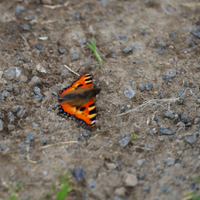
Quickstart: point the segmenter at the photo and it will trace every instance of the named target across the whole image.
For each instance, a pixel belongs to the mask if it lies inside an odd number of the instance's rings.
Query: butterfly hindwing
[[[97,116],[96,110],[95,103],[93,99],[91,99],[91,100],[77,110],[75,114],[75,118],[82,122],[82,125],[86,128],[91,128],[95,126],[96,118],[96,114]]]

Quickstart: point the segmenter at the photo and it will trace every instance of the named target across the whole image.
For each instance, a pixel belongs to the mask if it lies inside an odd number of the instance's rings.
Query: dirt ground
[[[170,200],[189,199],[188,193],[200,194],[199,185],[193,178],[200,176],[200,143],[199,139],[200,121],[200,94],[199,90],[200,62],[200,7],[197,1],[184,2],[179,0],[87,0],[83,1],[79,0],[70,1],[60,0],[18,0],[6,1],[0,0],[0,163],[0,199],[5,199],[16,190],[16,183],[20,183],[24,189],[17,192],[17,199],[56,199],[51,190],[52,184],[59,184],[59,175],[69,171],[70,177],[70,185],[76,188],[69,193],[66,199],[81,200],[107,199],[118,200]],[[63,66],[68,65],[71,69],[80,74],[88,71],[93,77],[94,82],[101,90],[96,102],[98,120],[96,129],[89,131],[83,129],[74,121],[63,118],[57,115],[58,95],[59,90],[70,85],[78,77]],[[99,52],[104,61],[103,65],[100,65],[86,43],[91,41],[93,35]],[[47,198],[46,193],[52,194]]]

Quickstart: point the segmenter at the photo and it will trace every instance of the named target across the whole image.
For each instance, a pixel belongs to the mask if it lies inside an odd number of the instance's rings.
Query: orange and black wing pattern
[[[65,96],[70,96],[70,102],[67,101],[68,100],[61,102],[58,106],[59,110],[58,114],[63,116],[66,117],[70,117],[73,119],[77,120],[82,127],[86,129],[90,129],[95,126],[96,118],[97,112],[96,114],[95,99],[95,95],[91,97],[91,94],[88,98],[83,95],[81,96],[80,94],[79,104],[73,103],[71,102],[73,99],[73,95],[79,94],[83,92],[85,87],[89,92],[91,87],[91,93],[93,90],[93,86],[91,74],[85,73],[76,81],[70,86],[60,91],[58,97],[60,99]],[[97,90],[99,91],[95,93],[98,94],[100,90]],[[77,97],[76,100],[77,102]]]

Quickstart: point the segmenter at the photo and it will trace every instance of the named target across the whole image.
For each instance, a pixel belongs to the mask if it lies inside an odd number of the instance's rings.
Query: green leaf
[[[57,167],[55,166],[53,167],[54,171],[57,171]]]
[[[22,189],[22,185],[20,183],[16,183],[16,185],[19,191],[20,190]]]
[[[136,139],[136,135],[132,134],[131,137],[132,139]]]
[[[194,200],[200,200],[200,196],[197,195],[193,193],[190,193],[187,195],[191,197],[189,198],[192,198]]]

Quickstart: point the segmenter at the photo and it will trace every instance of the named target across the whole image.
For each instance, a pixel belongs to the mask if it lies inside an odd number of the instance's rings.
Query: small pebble
[[[146,187],[145,188],[144,186],[143,191],[149,191],[150,190],[150,186]]]
[[[163,50],[161,49],[157,49],[157,54],[158,52],[161,56],[163,54]]]
[[[145,133],[150,136],[154,136],[154,134],[150,132]]]
[[[141,31],[142,36],[143,35],[147,34],[146,33],[146,32],[143,28]]]
[[[78,60],[80,58],[78,54],[74,53],[73,55],[72,53],[72,59],[74,60]]]
[[[152,89],[153,88],[153,84],[149,83],[147,83],[146,82],[145,87],[147,91]]]
[[[126,175],[125,173],[125,182],[124,180],[125,186],[129,187],[133,187],[137,185],[138,184],[138,180],[136,175],[134,174],[127,173]]]
[[[11,124],[8,124],[8,129],[9,131],[13,131],[15,129],[15,125]]]
[[[127,35],[123,34],[124,35],[120,35],[117,37],[121,40],[125,40],[127,37]]]
[[[83,134],[84,137],[88,137],[90,135],[90,131],[84,131]]]
[[[167,72],[167,76],[172,77],[172,78],[176,76],[176,69],[169,69]]]
[[[92,189],[95,189],[97,186],[97,184],[95,180],[89,180],[88,183],[88,187]]]
[[[166,117],[171,119],[175,118],[175,116],[172,112],[168,111],[166,111],[164,115]]]
[[[140,173],[138,177],[141,181],[142,180],[145,178],[146,174],[147,173]]]
[[[176,35],[172,33],[169,34],[170,38],[175,39],[176,39]]]
[[[141,92],[145,90],[145,86],[144,88],[143,84],[139,84],[139,88]]]
[[[73,17],[74,20],[77,20],[79,18],[80,14],[78,13],[73,13],[72,17]]]
[[[200,99],[197,99],[197,104],[200,104]]]
[[[163,161],[168,165],[166,166],[173,166],[175,163],[175,159],[171,157],[168,157],[168,158]]]
[[[29,85],[32,85],[41,84],[42,82],[40,78],[36,76],[34,76],[29,83]]]
[[[84,171],[84,167],[80,166],[81,167],[78,166],[74,168],[71,170],[71,171],[78,181],[82,180],[83,178]]]
[[[23,29],[29,31],[30,30],[30,26],[26,24],[25,23]]]
[[[85,37],[80,39],[79,38],[79,43],[83,45],[84,44],[86,44],[86,38]]]
[[[8,86],[7,91],[11,92],[13,89],[13,87],[12,86]]]
[[[3,122],[0,118],[0,131],[3,131]]]
[[[4,96],[1,92],[0,94],[0,99],[1,101],[4,97]]]
[[[123,49],[124,54],[125,53],[128,53],[132,51],[134,47],[135,46],[129,46]]]
[[[136,94],[134,90],[130,89],[126,90],[124,93],[125,97],[126,97],[130,99],[134,97],[135,97]]]
[[[11,122],[15,120],[15,117],[12,112],[9,112],[8,115],[8,121]]]
[[[124,187],[119,187],[121,188],[116,188],[114,192],[115,195],[121,196],[125,196],[126,192],[126,188]]]
[[[195,135],[190,135],[192,136],[187,136],[186,139],[186,141],[190,144],[196,143],[195,142],[197,138]]]
[[[124,147],[128,145],[128,144],[131,140],[132,139],[128,136],[125,137],[120,139],[119,143],[121,144],[119,145]]]
[[[8,97],[10,93],[8,91],[4,90],[3,93],[4,96],[7,97]]]
[[[194,35],[200,38],[200,30],[197,30],[193,32]]]
[[[33,141],[34,137],[35,137],[34,134],[30,134],[32,133],[28,134],[27,139],[26,141],[29,142]]]
[[[175,133],[169,129],[165,128],[162,128],[162,126],[159,130],[162,134],[167,135],[173,135]]]
[[[21,13],[25,10],[24,6],[18,5],[17,6],[14,11],[17,13],[15,14],[21,15],[19,14],[23,14]]]
[[[14,95],[18,95],[20,91],[19,88],[20,87],[13,87],[13,89]]]
[[[8,69],[4,71],[3,76],[5,79],[10,80],[10,81],[14,79],[16,75],[16,70],[12,69]]]
[[[39,95],[35,95],[34,97],[37,101],[41,101],[43,96],[42,94],[37,94]]]
[[[36,47],[38,50],[42,50],[42,46],[39,44],[37,44]]]
[[[60,47],[58,50],[60,54],[64,54],[66,50],[64,47]]]
[[[34,93],[37,95],[39,95],[41,91],[41,89],[40,88],[36,86],[36,87],[33,88]]]

